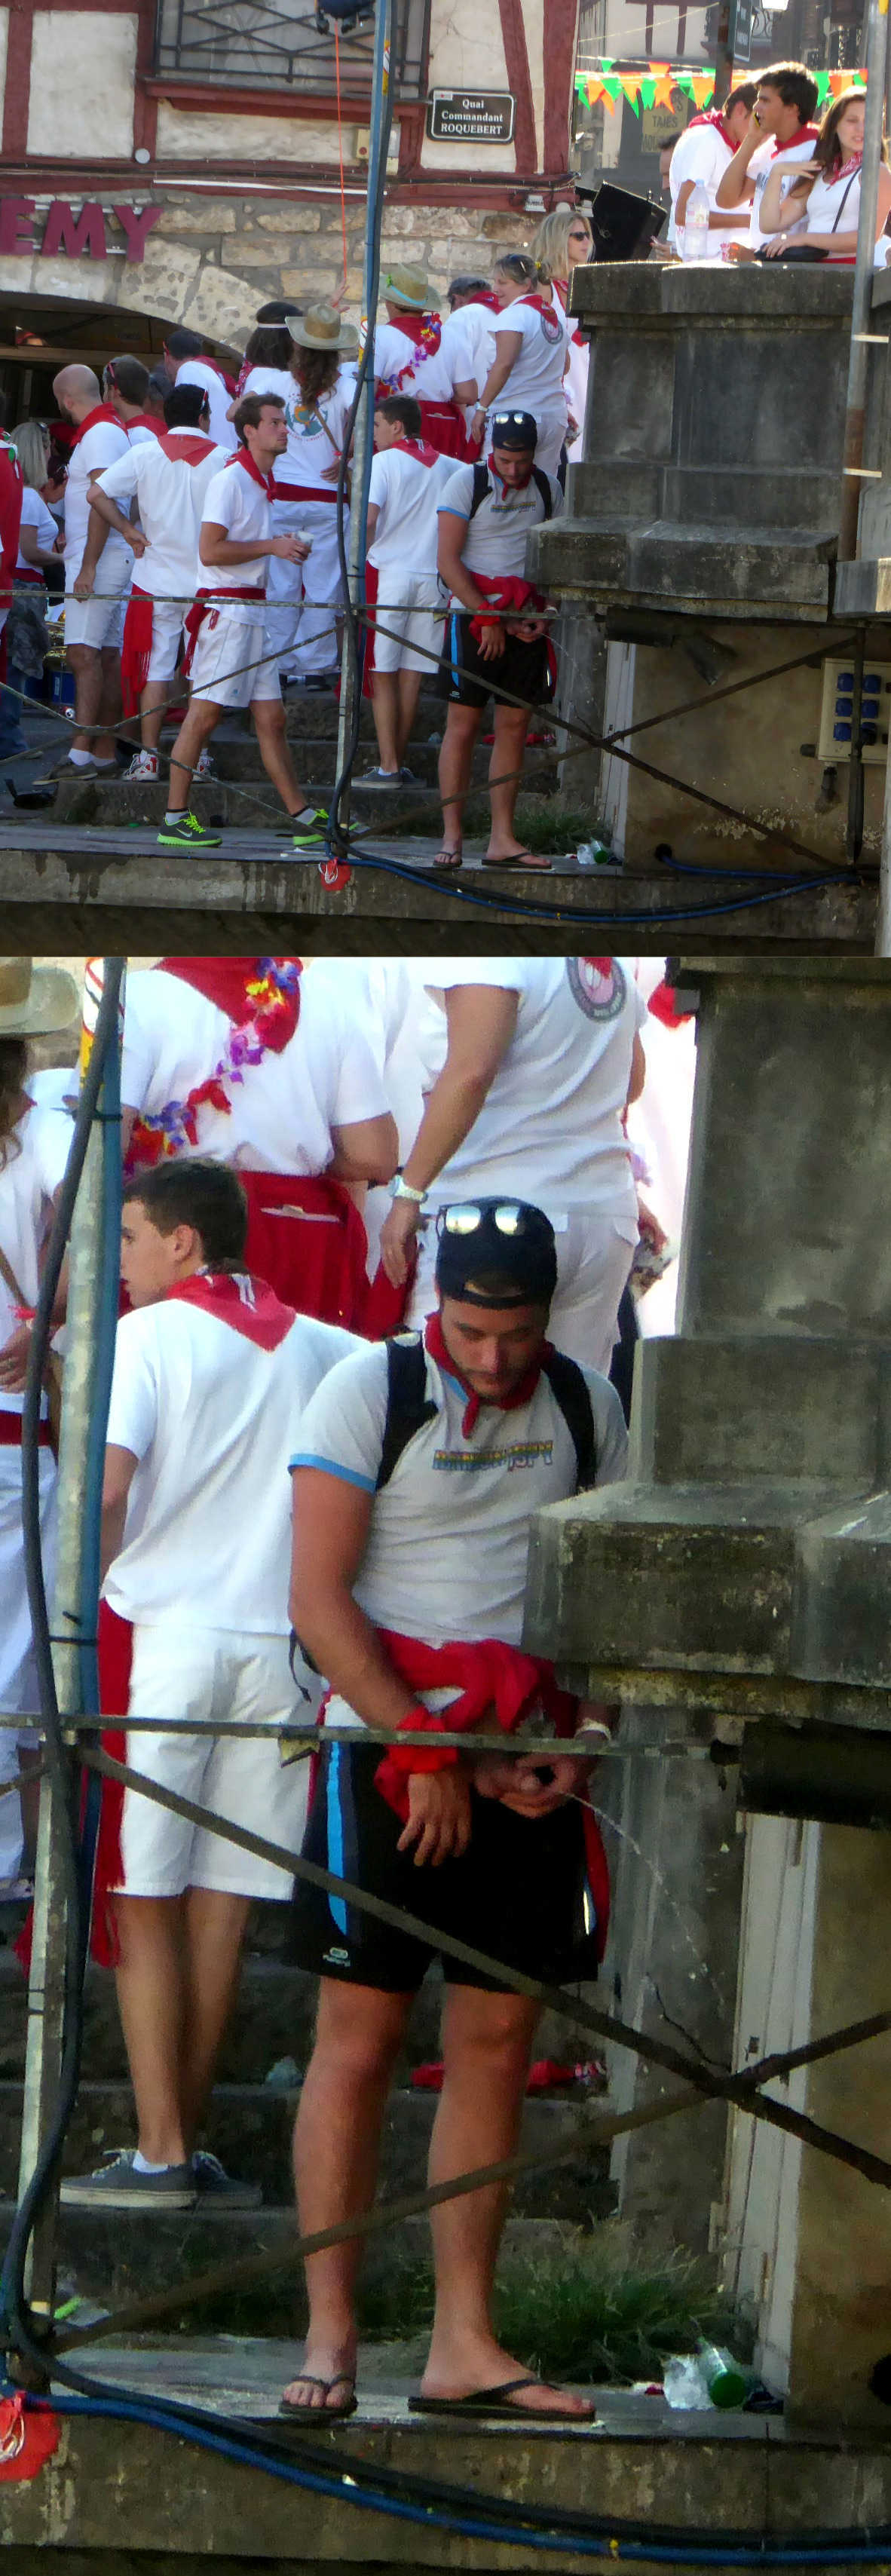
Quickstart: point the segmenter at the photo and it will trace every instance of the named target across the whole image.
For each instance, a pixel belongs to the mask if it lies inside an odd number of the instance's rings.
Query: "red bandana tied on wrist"
[[[459,1696],[441,1713],[430,1712],[422,1702],[401,1721],[399,1732],[460,1733],[477,1726],[487,1711],[493,1710],[497,1727],[510,1734],[533,1707],[542,1706],[556,1733],[571,1737],[575,1724],[577,1698],[557,1688],[551,1660],[532,1656],[497,1640],[459,1641],[435,1647],[393,1631],[378,1631],[392,1667],[411,1689],[455,1688]],[[412,1771],[430,1772],[453,1766],[459,1758],[457,1748],[432,1745],[428,1749],[399,1744],[397,1739],[376,1769],[375,1784],[391,1806],[405,1819],[408,1812],[406,1782]]]

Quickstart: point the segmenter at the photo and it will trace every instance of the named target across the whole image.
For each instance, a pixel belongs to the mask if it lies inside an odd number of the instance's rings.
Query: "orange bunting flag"
[[[639,96],[641,81],[641,74],[634,72],[623,72],[618,75],[622,92],[627,101],[632,105],[635,113],[639,113]]]
[[[829,86],[834,100],[849,88],[859,86],[866,88],[866,72],[859,69],[855,71],[835,70],[829,73]]]
[[[649,68],[655,84],[654,93],[654,106],[663,105],[670,109],[673,104],[673,94],[674,81],[670,64],[665,62],[652,62]]]
[[[714,74],[704,73],[694,73],[687,76],[689,87],[692,93],[697,110],[703,110],[714,93]]]

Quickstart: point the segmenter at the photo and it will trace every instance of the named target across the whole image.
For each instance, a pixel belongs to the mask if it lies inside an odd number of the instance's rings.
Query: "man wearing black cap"
[[[322,1978],[316,2046],[302,2093],[295,2148],[300,2228],[312,2234],[371,2206],[386,2097],[414,1996],[446,1933],[509,1968],[547,1980],[591,1973],[605,1936],[609,1884],[593,1818],[577,1800],[587,1775],[575,1752],[535,1763],[534,1735],[587,1731],[587,1753],[609,1731],[606,1712],[558,1692],[550,1664],[521,1652],[530,1517],[543,1505],[624,1475],[626,1442],[618,1401],[608,1383],[552,1350],[545,1333],[557,1269],[553,1229],[540,1210],[514,1199],[455,1202],[439,1215],[438,1306],[421,1337],[374,1345],[334,1368],[303,1416],[295,1460],[292,1619],[301,1642],[329,1683],[322,1756],[303,1855],[432,1926],[428,1941],[392,1929],[345,1900],[297,1881],[295,1957]],[[438,2307],[418,2405],[481,2413],[588,2418],[592,2410],[570,2392],[545,2387],[497,2345],[489,2299],[505,2205],[495,2188],[445,2202],[432,2215]],[[443,2024],[444,2083],[431,2141],[431,2184],[511,2155],[516,2144],[537,2008],[499,1984],[497,1968],[470,1968],[442,1953],[447,1992]],[[303,2370],[285,2393],[286,2412],[348,2415],[355,2405],[357,2240],[346,2240],[307,2261],[310,2325]],[[472,1758],[436,1739],[481,1724],[488,1735],[505,1730],[505,1756]],[[393,1737],[388,1750],[361,1742],[363,1725]],[[514,1727],[527,1737],[526,1753],[506,1752]],[[403,1730],[430,1735],[423,1748],[399,1742]]]
[[[439,504],[438,572],[451,597],[439,688],[450,704],[438,769],[444,817],[443,842],[433,865],[451,870],[461,866],[463,812],[481,714],[495,691],[494,742],[489,772],[492,827],[484,864],[546,870],[551,862],[525,848],[514,833],[514,815],[530,710],[552,692],[553,668],[543,597],[525,578],[526,542],[530,529],[562,512],[563,496],[558,483],[535,463],[537,424],[531,412],[497,411],[492,420],[492,447],[487,461],[459,466],[446,486]]]

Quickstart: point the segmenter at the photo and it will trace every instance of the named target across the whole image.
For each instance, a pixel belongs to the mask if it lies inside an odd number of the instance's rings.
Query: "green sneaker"
[[[328,818],[327,811],[306,806],[292,819],[296,826],[293,835],[293,846],[295,850],[311,849],[323,846]]]
[[[188,812],[183,814],[175,824],[165,822],[157,836],[157,846],[196,851],[218,849],[221,845],[221,835],[207,829],[194,814]]]

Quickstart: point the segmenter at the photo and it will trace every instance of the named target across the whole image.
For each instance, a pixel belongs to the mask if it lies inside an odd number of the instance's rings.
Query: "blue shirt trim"
[[[298,1454],[289,1461],[289,1469],[292,1473],[301,1468],[316,1469],[337,1479],[347,1482],[372,1495],[376,1489],[374,1480],[327,1458],[313,1454]]]

